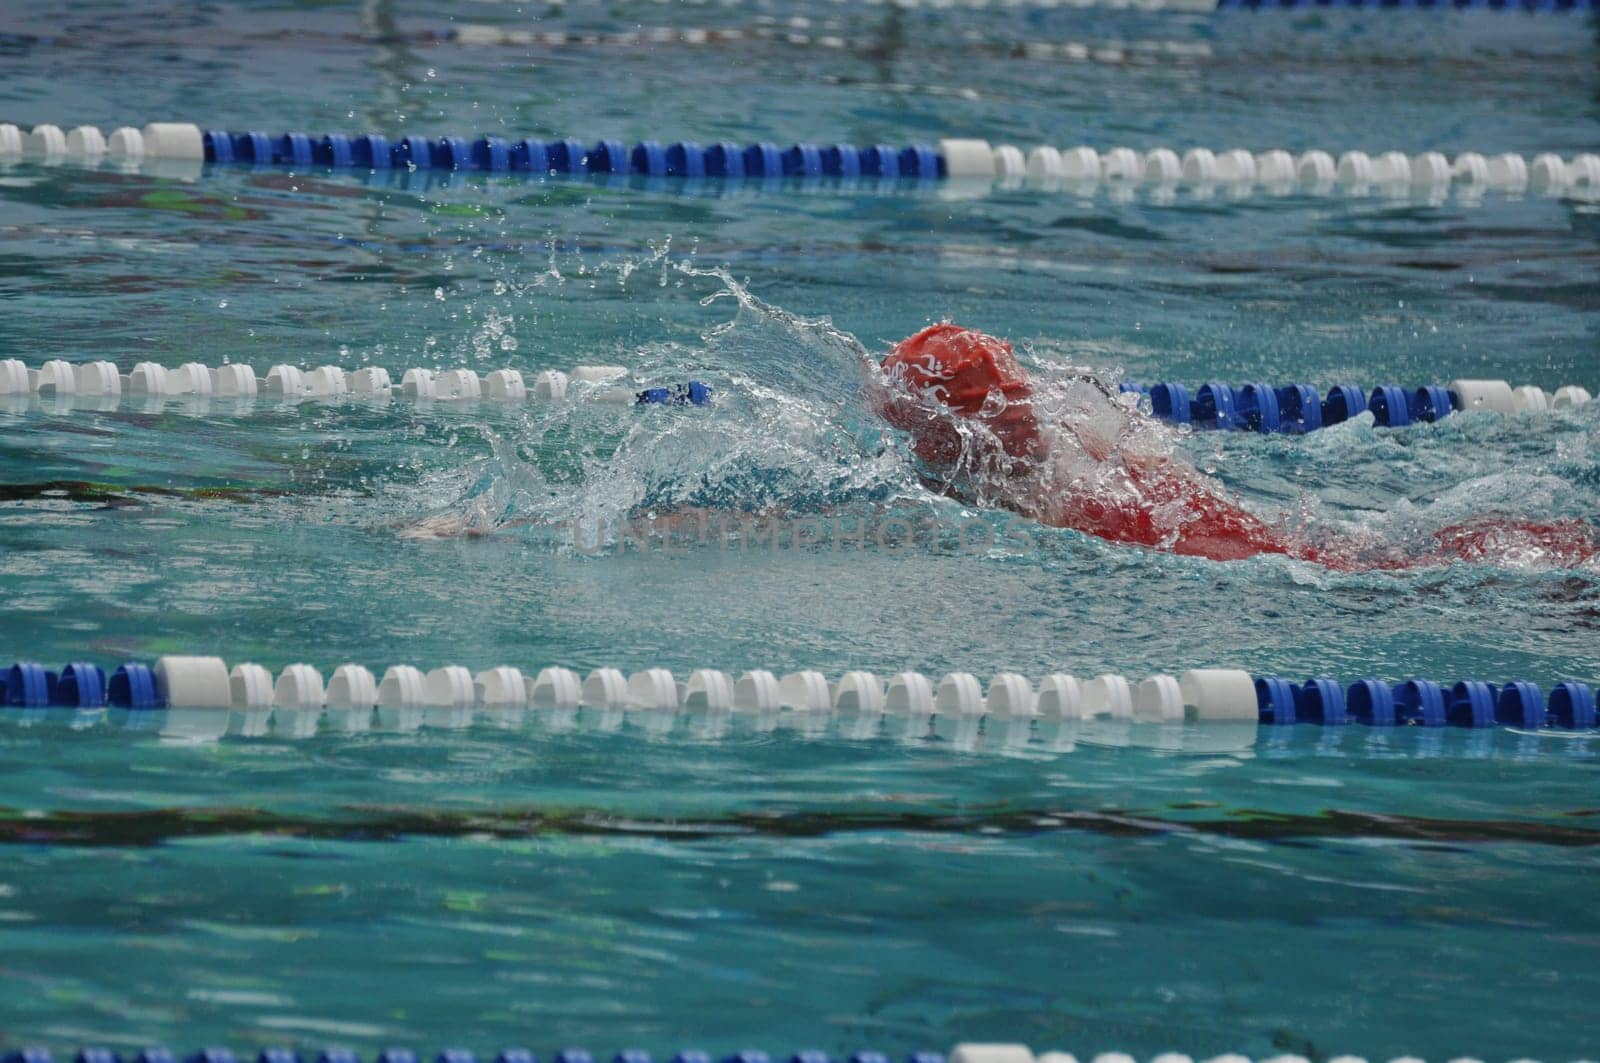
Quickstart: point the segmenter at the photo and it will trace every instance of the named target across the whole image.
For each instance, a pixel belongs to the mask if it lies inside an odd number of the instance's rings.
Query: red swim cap
[[[1029,379],[1017,362],[1010,344],[993,336],[946,322],[930,326],[896,344],[882,363],[893,389],[934,397],[960,416],[978,418],[991,392],[998,392],[1006,401],[1006,408],[996,415],[980,418],[1001,442],[1007,454],[1015,458],[1034,456],[1038,446],[1038,427],[1029,401],[1032,395]],[[891,395],[882,413],[893,426],[914,434],[914,452],[930,463],[951,463],[960,455],[960,436],[948,420],[929,416],[928,411],[902,396]]]

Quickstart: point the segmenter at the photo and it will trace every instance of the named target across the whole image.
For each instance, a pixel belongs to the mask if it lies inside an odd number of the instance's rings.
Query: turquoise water
[[[55,664],[193,651],[266,664],[670,668],[1126,673],[1226,664],[1289,675],[1600,679],[1600,575],[1511,551],[1448,568],[1346,575],[1278,558],[1223,564],[1124,548],[934,496],[861,399],[859,357],[944,316],[1011,337],[1041,373],[1079,364],[1134,379],[1412,383],[1480,375],[1545,386],[1600,384],[1600,213],[1584,200],[1079,199],[1020,190],[959,199],[929,188],[810,189],[220,170],[195,180],[19,163],[0,173],[0,357],[220,362],[542,369],[621,363],[643,381],[709,380],[718,398],[710,410],[326,404],[0,411],[0,649]],[[1572,1058],[1600,1051],[1580,1009],[1598,988],[1594,736],[1110,730],[910,740],[784,726],[710,733],[679,721],[490,717],[293,740],[259,720],[34,717],[0,720],[0,1039],[7,1045],[387,1044],[678,1049],[908,1048],[1001,1037],[1041,1049]],[[230,128],[896,142],[970,132],[1017,143],[1578,152],[1600,141],[1596,27],[1587,19],[1409,12],[1188,15],[1016,10],[891,13],[839,5],[260,5],[190,9],[102,4],[6,15],[0,121],[117,124],[170,117]],[[1420,552],[1433,530],[1481,513],[1592,521],[1600,510],[1600,407],[1537,417],[1467,416],[1398,433],[1353,423],[1302,439],[1210,434],[1167,439],[1258,511]],[[581,552],[558,526],[681,508],[991,530],[998,547],[957,540]],[[655,26],[760,27],[764,18],[850,48],[768,42],[485,48],[427,41],[461,23],[616,33]],[[1030,40],[1084,43],[1125,57],[1068,64],[1011,55]]]

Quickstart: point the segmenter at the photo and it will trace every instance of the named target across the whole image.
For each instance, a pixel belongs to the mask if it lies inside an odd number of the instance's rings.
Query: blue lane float
[[[799,179],[871,177],[934,180],[949,176],[949,162],[935,146],[929,144],[856,146],[845,143],[780,145],[769,141],[748,144],[642,141],[630,146],[619,140],[601,139],[590,144],[576,139],[549,140],[521,139],[406,136],[392,143],[380,136],[314,135],[291,131],[274,136],[262,132],[210,130],[200,136],[203,160],[215,164],[269,165],[302,168],[318,165],[332,168],[473,170],[503,173],[629,175],[644,177]]]
[[[1324,397],[1310,384],[1297,383],[1278,386],[1255,382],[1236,387],[1220,382],[1208,382],[1192,393],[1182,383],[1162,382],[1151,386],[1127,381],[1118,385],[1122,394],[1136,395],[1156,418],[1205,430],[1238,430],[1265,433],[1299,434],[1337,425],[1370,411],[1377,427],[1397,428],[1438,421],[1459,412],[1484,410],[1506,414],[1538,412],[1584,405],[1592,399],[1587,389],[1569,385],[1548,396],[1541,388],[1529,386],[1514,388],[1502,381],[1460,379],[1445,385],[1426,385],[1410,389],[1387,383],[1367,391],[1349,384],[1333,385]]]
[[[671,387],[660,387],[648,388],[636,394],[635,405],[671,405],[684,406],[688,405],[701,406],[708,404],[710,400],[710,390],[706,385],[691,380],[687,385],[675,385]]]
[[[291,131],[274,136],[256,131],[207,130],[199,138],[205,163],[306,167],[317,165],[333,168],[473,170],[514,173],[634,175],[643,177],[800,179],[872,177],[894,179],[936,180],[950,176],[950,164],[941,150],[930,144],[856,146],[845,143],[780,145],[769,141],[750,144],[642,141],[630,146],[618,140],[601,139],[591,144],[575,139],[542,141],[529,138],[510,141],[490,136],[476,138],[406,136],[392,144],[382,136],[313,135]]]
[[[1592,730],[1596,727],[1594,692],[1588,684],[1570,681],[1558,683],[1547,700],[1539,684],[1518,680],[1501,685],[1475,680],[1462,680],[1447,688],[1431,680],[1416,678],[1396,684],[1369,677],[1343,687],[1329,678],[1313,678],[1301,684],[1275,676],[1260,676],[1255,681],[1261,723],[1275,725],[1305,723],[1328,725],[1358,723],[1374,727],[1402,726],[1484,728],[1499,726],[1522,729]]]

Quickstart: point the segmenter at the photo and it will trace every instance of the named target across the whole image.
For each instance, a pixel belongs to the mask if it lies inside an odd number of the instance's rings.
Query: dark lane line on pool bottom
[[[497,812],[460,812],[398,807],[344,810],[340,816],[320,817],[241,808],[174,808],[119,812],[64,810],[45,812],[0,807],[0,844],[69,847],[150,847],[184,839],[260,835],[313,840],[384,843],[413,837],[518,839],[543,836],[632,837],[662,841],[695,842],[740,837],[808,838],[886,832],[956,835],[1025,836],[1064,832],[1085,832],[1118,837],[1194,834],[1264,842],[1294,843],[1319,839],[1389,840],[1428,846],[1491,843],[1539,844],[1567,848],[1600,847],[1600,829],[1516,820],[1455,820],[1329,810],[1307,815],[1240,809],[1214,819],[1169,818],[1140,811],[1005,808],[991,811],[887,813],[825,810],[775,813],[738,813],[716,817],[653,819],[592,809],[508,809]],[[1577,809],[1560,814],[1600,821],[1600,809]]]

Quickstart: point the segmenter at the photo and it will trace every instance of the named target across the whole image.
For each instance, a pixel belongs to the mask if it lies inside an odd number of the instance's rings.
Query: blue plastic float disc
[[[1238,420],[1234,390],[1228,385],[1220,382],[1209,382],[1199,389],[1192,404],[1193,420],[1197,426],[1221,429],[1230,429],[1237,426]]]
[[[1541,689],[1535,683],[1524,681],[1513,681],[1505,685],[1500,691],[1495,703],[1494,719],[1501,725],[1535,730],[1546,725],[1545,700]]]
[[[1414,421],[1427,423],[1437,421],[1453,412],[1454,407],[1448,391],[1442,387],[1434,385],[1418,387],[1410,397],[1409,411]]]
[[[900,150],[898,154],[898,163],[901,176],[923,179],[929,179],[939,176],[939,157],[931,147],[926,145],[912,145]]]
[[[1320,677],[1311,679],[1296,689],[1296,711],[1298,719],[1328,726],[1340,726],[1349,722],[1344,691],[1337,682],[1328,678]]]
[[[410,1049],[402,1048],[385,1048],[379,1054],[375,1063],[417,1063],[417,1057]]]
[[[638,1049],[625,1049],[618,1052],[613,1058],[612,1063],[654,1063],[650,1052]]]
[[[254,131],[233,133],[233,156],[241,163],[267,164],[273,162],[273,153],[270,140],[265,133]]]
[[[286,165],[302,169],[311,166],[313,161],[311,139],[304,133],[286,133],[276,138],[272,145],[272,161],[279,165]]]
[[[593,1057],[587,1050],[580,1048],[566,1048],[557,1052],[553,1058],[553,1063],[593,1063]]]
[[[236,1058],[230,1049],[223,1047],[208,1047],[190,1056],[187,1063],[236,1063]]]
[[[1496,691],[1489,683],[1464,679],[1451,688],[1447,704],[1447,719],[1452,726],[1474,728],[1491,727],[1495,721],[1495,709]]]
[[[1373,413],[1377,425],[1387,427],[1403,427],[1411,423],[1409,403],[1403,390],[1395,385],[1383,385],[1373,389],[1368,399],[1368,407]]]
[[[16,662],[6,672],[4,687],[5,704],[9,707],[35,708],[49,706],[54,698],[57,681],[56,675],[35,662]]]
[[[782,169],[785,176],[808,178],[820,177],[823,173],[821,154],[816,145],[806,144],[795,144],[784,152],[782,158]]]
[[[897,178],[901,176],[900,158],[898,152],[888,145],[878,144],[862,149],[859,156],[862,175],[884,178]]]
[[[1393,726],[1398,722],[1393,688],[1382,680],[1367,678],[1351,684],[1346,693],[1346,708],[1351,717],[1367,726]]]
[[[217,163],[230,163],[234,161],[233,145],[232,136],[228,132],[220,130],[210,130],[203,134],[203,148],[205,161]]]
[[[520,1047],[509,1047],[501,1050],[497,1055],[494,1063],[538,1063],[537,1057],[531,1050]]]
[[[1321,419],[1324,426],[1332,426],[1343,422],[1367,410],[1367,401],[1365,395],[1360,389],[1347,385],[1337,385],[1332,388],[1322,402]]]
[[[450,170],[459,170],[472,166],[472,152],[471,145],[466,139],[459,137],[444,137],[433,142],[431,160],[434,168]]]
[[[1262,676],[1254,678],[1260,722],[1283,725],[1296,723],[1294,690],[1291,684],[1279,677],[1273,676]]]
[[[697,142],[675,142],[666,148],[666,172],[668,176],[696,179],[707,176],[707,165],[706,152]]]
[[[842,143],[824,146],[821,150],[822,171],[825,175],[846,178],[852,178],[860,176],[862,172],[860,153],[853,145]]]
[[[931,146],[918,144],[906,147],[898,154],[901,175],[925,180],[940,177],[941,163],[940,158]]]
[[[134,1058],[134,1063],[175,1063],[175,1057],[167,1048],[157,1046],[141,1050]]]
[[[340,169],[352,168],[355,164],[354,146],[349,138],[340,134],[328,134],[319,139],[313,147],[314,163]]]
[[[1281,430],[1280,408],[1275,391],[1267,385],[1259,383],[1251,383],[1243,386],[1236,394],[1236,411],[1241,424],[1250,430],[1263,433],[1273,433]]]
[[[154,675],[147,665],[130,661],[116,669],[108,684],[108,699],[111,706],[139,710],[161,708],[161,703]]]
[[[1589,685],[1579,682],[1567,681],[1556,685],[1549,698],[1549,718],[1556,726],[1572,730],[1588,730],[1596,727],[1595,695]]]
[[[0,1057],[0,1063],[52,1063],[52,1056],[48,1049],[30,1046],[11,1051]]]
[[[592,174],[625,174],[628,168],[628,153],[622,142],[615,140],[601,140],[590,149],[587,158],[587,171]]]
[[[72,662],[64,667],[57,683],[55,702],[62,706],[80,708],[97,708],[106,704],[106,682],[104,670],[89,662]]]
[[[74,1063],[121,1063],[121,1057],[115,1052],[109,1049],[98,1047],[86,1047],[79,1050],[74,1057]]]
[[[658,141],[644,141],[634,146],[631,153],[631,171],[636,174],[654,177],[666,177],[667,171],[666,151]]]
[[[391,154],[395,167],[402,168],[413,167],[417,169],[428,169],[432,167],[433,155],[432,143],[426,138],[407,136],[394,145]]]
[[[472,165],[478,169],[494,172],[503,172],[511,169],[510,148],[506,141],[497,137],[483,137],[473,143],[472,150]]]
[[[743,152],[738,146],[728,142],[718,142],[706,149],[705,160],[707,176],[733,178],[743,177],[745,173]]]
[[[542,175],[550,173],[552,168],[549,154],[546,144],[542,141],[526,138],[512,143],[509,148],[508,165],[511,170],[528,172]]]
[[[1439,684],[1427,679],[1411,679],[1400,685],[1395,691],[1395,702],[1398,716],[1405,722],[1430,727],[1442,727],[1447,723],[1445,694]]]
[[[357,137],[352,143],[353,162],[358,167],[373,169],[386,169],[391,167],[393,160],[393,149],[385,137],[378,135]]]
[[[299,1055],[292,1050],[280,1047],[262,1049],[258,1054],[256,1063],[301,1063]]]
[[[1174,423],[1185,424],[1191,423],[1193,416],[1192,405],[1188,391],[1182,384],[1164,383],[1157,383],[1150,391],[1152,414],[1157,417]]]
[[[1289,432],[1308,432],[1322,428],[1322,411],[1318,391],[1313,386],[1302,384],[1292,384],[1277,388],[1275,393],[1282,430]]]
[[[783,173],[781,152],[776,145],[768,142],[762,142],[745,147],[743,155],[744,171],[748,177],[777,177]]]
[[[448,1048],[438,1052],[434,1063],[476,1063],[474,1054],[469,1050],[458,1048]]]
[[[573,139],[550,141],[546,145],[550,171],[561,173],[579,173],[585,171],[587,152],[579,141]]]

